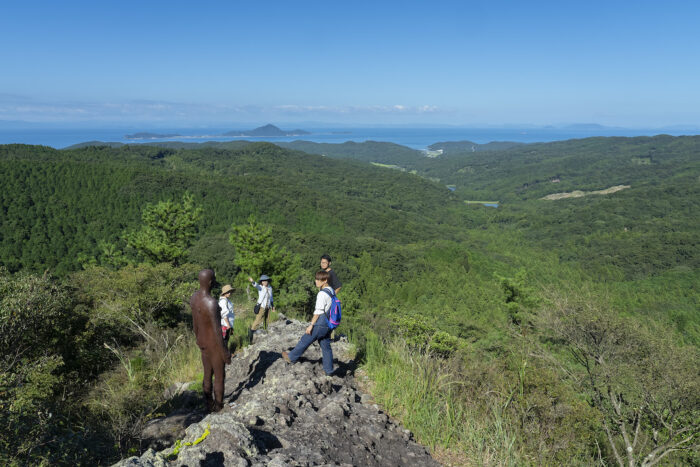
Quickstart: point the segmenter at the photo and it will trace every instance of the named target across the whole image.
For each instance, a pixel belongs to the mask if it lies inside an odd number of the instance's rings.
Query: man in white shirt
[[[312,320],[310,324],[294,349],[288,353],[284,350],[282,353],[283,358],[289,363],[295,363],[305,351],[314,341],[318,341],[321,348],[323,368],[327,375],[333,374],[333,358],[330,335],[331,333],[328,322],[328,314],[330,310],[332,302],[331,296],[334,292],[328,283],[329,275],[327,271],[319,270],[315,276],[315,283],[319,290]]]

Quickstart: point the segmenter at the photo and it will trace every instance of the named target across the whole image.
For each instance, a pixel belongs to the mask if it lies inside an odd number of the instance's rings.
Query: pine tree
[[[275,295],[275,304],[288,308],[302,308],[309,299],[310,289],[304,278],[304,273],[299,255],[291,253],[284,248],[275,243],[271,227],[267,226],[256,221],[255,217],[251,215],[248,219],[247,224],[232,226],[233,231],[229,237],[229,241],[234,247],[236,251],[236,263],[241,268],[234,281],[241,287],[245,286],[250,299],[250,291],[247,280],[250,275],[256,278],[261,274],[270,275],[273,288],[277,291]]]
[[[177,265],[184,256],[188,247],[193,243],[198,230],[197,225],[201,216],[202,209],[195,206],[193,196],[189,193],[184,193],[181,204],[171,200],[159,202],[155,205],[148,204],[143,211],[142,218],[144,224],[140,230],[130,233],[125,236],[128,245],[135,249],[150,261],[154,263],[168,262]]]

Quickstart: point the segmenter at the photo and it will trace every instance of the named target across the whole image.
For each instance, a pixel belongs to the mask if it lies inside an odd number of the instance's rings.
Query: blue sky
[[[93,125],[140,123],[156,126],[226,126],[244,122],[489,125],[595,123],[633,127],[658,127],[681,124],[700,126],[700,2],[692,1],[479,1],[227,2],[33,1],[0,3],[0,120]]]

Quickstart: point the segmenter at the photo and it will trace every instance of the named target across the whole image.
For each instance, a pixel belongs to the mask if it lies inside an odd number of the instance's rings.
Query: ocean
[[[220,136],[232,128],[186,129],[150,129],[146,128],[130,129],[0,129],[0,144],[16,143],[48,146],[59,149],[86,141],[117,142],[135,144],[146,142],[167,141],[201,142],[210,141],[230,141],[241,140],[252,141],[285,142],[301,140],[323,143],[342,143],[348,141],[361,142],[370,140],[375,141],[391,142],[416,149],[424,149],[436,142],[468,140],[480,144],[496,141],[510,141],[527,143],[555,141],[600,136],[651,136],[662,133],[671,135],[698,134],[700,131],[683,131],[610,128],[538,128],[534,129],[500,128],[364,128],[326,128],[320,129],[304,128],[312,134],[292,137],[240,137]],[[183,136],[169,138],[140,140],[128,139],[124,136],[138,132],[150,132],[160,134],[179,134]]]

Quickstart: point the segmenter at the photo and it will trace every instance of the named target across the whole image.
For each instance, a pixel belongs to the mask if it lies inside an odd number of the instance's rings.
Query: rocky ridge
[[[439,466],[424,447],[415,442],[411,433],[394,422],[358,388],[354,377],[355,367],[349,343],[343,338],[332,344],[336,369],[333,376],[326,376],[321,367],[321,353],[318,344],[313,344],[296,364],[286,364],[280,352],[293,348],[307,324],[283,318],[271,324],[266,332],[256,334],[255,343],[234,356],[231,364],[226,369],[225,408],[219,413],[202,414],[200,400],[196,401],[197,408],[152,421],[145,431],[150,434],[152,447],[144,455],[123,460],[116,466],[193,466],[197,465],[258,466],[354,465],[361,466]]]

